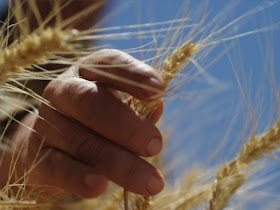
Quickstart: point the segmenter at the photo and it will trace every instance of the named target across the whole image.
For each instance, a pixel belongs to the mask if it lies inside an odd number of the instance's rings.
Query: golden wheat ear
[[[210,208],[214,210],[215,209],[223,209],[239,187],[247,180],[248,174],[244,173],[244,169],[250,168],[250,165],[262,158],[266,154],[272,154],[272,152],[278,149],[280,145],[280,120],[278,120],[273,127],[265,132],[264,134],[255,136],[256,135],[252,135],[246,144],[242,148],[240,152],[236,158],[229,164],[222,167],[217,174],[217,178],[213,186],[213,196],[210,202]]]
[[[103,6],[104,2],[102,1],[98,1],[93,4],[89,4],[88,7],[67,18],[63,19],[62,14],[65,8],[75,1],[66,1],[60,0],[52,2],[41,2],[51,10],[49,12],[45,11],[40,14],[38,2],[34,0],[23,1],[15,0],[11,5],[7,21],[14,19],[15,23],[10,31],[10,22],[5,23],[1,31],[7,33],[5,40],[5,46],[1,43],[0,71],[1,75],[1,84],[7,81],[9,77],[13,75],[13,79],[15,79],[16,73],[33,67],[34,65],[42,63],[48,63],[49,58],[55,59],[56,55],[70,54],[74,55],[77,50],[73,50],[78,47],[82,52],[82,41],[78,40],[79,35],[78,30],[72,30],[76,24],[78,24],[80,19],[82,19],[89,15],[90,15]],[[71,61],[69,65],[80,58],[73,55],[69,60],[65,57],[57,57],[60,62],[64,61]],[[8,40],[6,37],[13,37],[14,40]],[[79,42],[81,45],[74,45],[74,42]]]
[[[200,44],[195,44],[190,41],[184,44],[173,52],[171,56],[164,61],[163,69],[158,71],[162,75],[163,81],[167,89],[173,79],[177,77],[179,75],[183,68],[189,61],[202,47]],[[141,115],[147,118],[150,118],[151,116],[157,108],[158,106],[162,101],[162,99],[159,99],[166,93],[162,93],[158,96],[156,96],[154,100],[150,100],[149,102],[141,101],[135,98],[132,98],[130,104],[131,108],[137,112]]]
[[[37,33],[32,34],[28,36],[24,39],[9,49],[4,49],[0,56],[0,70],[1,68],[0,76],[0,80],[2,84],[6,82],[13,74],[32,67],[32,65],[39,63],[43,61],[54,52],[58,53],[60,52],[71,51],[73,48],[72,44],[73,38],[77,35],[76,31],[63,31],[61,30],[48,28]]]

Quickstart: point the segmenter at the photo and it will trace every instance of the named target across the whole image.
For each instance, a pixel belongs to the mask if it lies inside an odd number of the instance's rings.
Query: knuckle
[[[77,83],[74,79],[70,79],[72,80],[68,80],[61,86],[60,95],[65,96],[68,98],[69,97],[77,95],[78,92],[79,94],[79,89],[80,89],[78,84]]]
[[[84,85],[80,85],[82,86],[76,87],[76,89],[70,90],[70,87],[69,90],[71,95],[76,97],[76,100],[79,105],[83,105],[90,104],[90,107],[92,104],[93,106],[92,101],[94,101],[93,97],[95,97],[97,92],[95,88],[86,86]]]
[[[111,57],[109,56],[115,57],[113,56],[118,56],[123,53],[122,51],[115,49],[103,49],[95,53],[98,53],[100,55],[105,55],[107,58],[107,56]]]
[[[104,57],[103,58],[105,62],[105,63],[109,63],[114,64],[120,63],[120,58],[122,54],[121,51],[115,50],[111,50],[107,52],[107,54],[104,53]]]
[[[76,103],[78,104],[76,105],[87,104],[93,101],[92,98],[96,95],[97,91],[97,87],[94,83],[83,80],[79,78],[72,78],[65,81],[64,80],[63,84],[59,84],[55,83],[56,84],[50,84],[50,85],[45,91],[45,92],[47,99],[50,99],[55,97],[57,100],[68,99],[66,100],[70,103]]]
[[[114,54],[118,54],[122,51],[115,49],[103,49],[101,50],[100,50],[97,52],[94,53],[109,55]]]
[[[102,50],[101,50],[92,55],[94,57],[95,57],[97,53],[97,55],[100,59],[97,60],[101,63],[114,64],[128,64],[132,63],[135,59],[133,57],[126,53],[122,51],[115,49],[104,49]]]
[[[75,117],[80,119],[80,121],[93,125],[99,122],[96,122],[96,117],[97,113],[100,109],[98,101],[99,96],[98,96],[96,88],[92,87],[88,87],[82,86],[78,88],[77,88],[71,97],[71,102],[75,107],[79,107],[83,109],[83,111],[76,113]]]

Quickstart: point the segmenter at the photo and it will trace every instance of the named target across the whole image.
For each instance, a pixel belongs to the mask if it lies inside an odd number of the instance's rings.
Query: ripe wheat
[[[202,47],[200,44],[195,44],[191,41],[186,43],[179,48],[174,51],[171,56],[164,61],[163,70],[158,72],[162,75],[162,76],[165,86],[168,87],[172,80],[178,76],[183,67],[188,63],[189,59],[193,57]],[[153,113],[161,102],[161,97],[164,95],[160,94],[158,97],[152,100],[147,102],[145,101],[141,101],[135,98],[131,98],[131,105],[130,103],[131,108],[146,118],[150,118]]]
[[[76,34],[76,30],[65,31],[58,29],[54,28],[48,28],[27,36],[22,40],[12,46],[10,49],[8,48],[3,49],[0,56],[0,80],[1,84],[5,83],[9,78],[11,74],[19,72],[27,68],[31,68],[33,64],[34,65],[39,63],[43,61],[53,53],[55,52],[57,53],[67,51],[71,51],[73,47],[72,40]]]
[[[252,135],[247,144],[244,145],[241,150],[237,157],[229,164],[224,166],[218,171],[217,175],[217,179],[213,186],[213,196],[210,202],[210,209],[215,210],[219,210],[224,208],[229,200],[234,194],[237,189],[246,181],[248,177],[244,174],[243,170],[250,167],[250,163],[251,164],[260,159],[266,154],[272,154],[273,151],[277,150],[280,144],[280,120],[278,120],[273,127],[265,132],[264,134],[256,136]]]

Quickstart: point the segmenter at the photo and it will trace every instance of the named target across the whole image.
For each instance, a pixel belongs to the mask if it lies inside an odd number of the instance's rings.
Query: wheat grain
[[[186,65],[190,58],[191,58],[203,47],[199,44],[195,44],[191,41],[184,44],[179,48],[174,51],[171,56],[164,61],[163,69],[159,73],[162,75],[165,86],[168,87],[168,86],[171,82],[180,72],[185,65]],[[157,97],[150,101],[141,101],[135,98],[131,98],[131,105],[130,103],[131,108],[137,112],[142,116],[147,117],[145,118],[150,118],[152,114],[162,102],[161,96],[163,95],[159,94]]]
[[[194,193],[190,196],[186,196],[180,204],[173,208],[174,209],[182,209],[186,210],[190,209],[194,209],[196,208],[203,203],[208,201],[211,195],[211,190],[208,188],[201,188],[203,187],[199,188],[199,192]]]
[[[253,134],[248,141],[248,143],[243,146],[238,156],[229,164],[222,167],[217,174],[217,178],[213,186],[213,196],[210,202],[210,209],[215,210],[223,209],[239,187],[247,180],[247,176],[242,173],[242,170],[250,167],[250,163],[251,164],[260,159],[266,154],[270,154],[279,147],[280,143],[280,120],[278,120],[272,128],[268,130],[262,135],[254,136]]]
[[[1,84],[7,81],[11,73],[12,74],[24,70],[24,69],[32,67],[32,65],[42,62],[48,56],[53,52],[57,52],[68,51],[72,49],[72,39],[76,34],[76,30],[66,31],[54,28],[47,28],[36,33],[26,36],[23,40],[9,48],[2,50],[0,57],[0,80]]]

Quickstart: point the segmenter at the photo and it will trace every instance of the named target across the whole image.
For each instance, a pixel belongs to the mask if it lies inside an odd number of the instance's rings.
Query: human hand
[[[57,78],[49,83],[44,92],[43,96],[50,102],[51,106],[42,103],[39,108],[39,116],[30,115],[24,119],[23,123],[34,131],[29,130],[21,126],[13,137],[19,149],[24,143],[24,133],[29,136],[25,148],[24,157],[25,168],[30,166],[38,151],[41,147],[38,158],[42,160],[33,170],[29,179],[29,185],[48,185],[55,186],[63,190],[65,194],[74,194],[88,198],[97,196],[103,193],[107,185],[107,180],[111,180],[131,192],[144,195],[153,195],[159,193],[164,188],[164,180],[160,172],[150,164],[138,156],[155,156],[162,150],[162,136],[154,124],[159,119],[163,109],[163,104],[157,109],[150,120],[144,119],[136,113],[118,97],[118,90],[124,91],[137,98],[143,100],[147,99],[165,88],[160,77],[153,68],[123,52],[116,50],[102,50],[82,59]],[[149,87],[148,89],[137,87],[132,84],[126,83],[98,73],[109,73],[115,76]],[[100,65],[94,68],[101,72],[91,71],[89,66]]]

